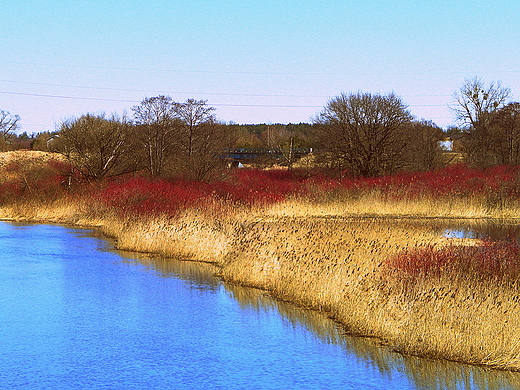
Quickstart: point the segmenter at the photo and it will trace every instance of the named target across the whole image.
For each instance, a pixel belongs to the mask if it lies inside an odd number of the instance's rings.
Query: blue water
[[[152,259],[139,255],[112,251],[108,242],[92,231],[55,226],[0,223],[0,389],[507,389],[520,388],[519,374],[490,371],[463,365],[405,357],[377,346],[372,341],[346,336],[340,327],[316,312],[298,309],[291,305],[274,301],[260,291],[226,285],[211,275],[216,271],[211,266],[174,260]]]

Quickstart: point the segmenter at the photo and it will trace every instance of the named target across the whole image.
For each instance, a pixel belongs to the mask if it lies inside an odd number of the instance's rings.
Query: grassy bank
[[[0,218],[96,226],[115,239],[119,249],[160,254],[165,257],[180,257],[215,263],[223,279],[264,289],[279,298],[325,312],[343,324],[352,333],[376,337],[396,350],[406,353],[516,370],[520,369],[520,327],[515,320],[520,316],[520,249],[515,240],[501,241],[446,239],[440,234],[445,218],[512,219],[518,215],[517,168],[499,167],[489,171],[478,171],[460,166],[432,173],[400,175],[386,178],[341,181],[294,172],[239,171],[226,182],[210,184],[131,177],[103,183],[71,185],[71,173],[63,163],[47,162],[39,169],[3,165],[0,186]]]

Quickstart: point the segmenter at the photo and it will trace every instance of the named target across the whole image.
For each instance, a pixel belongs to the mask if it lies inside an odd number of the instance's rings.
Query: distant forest
[[[256,149],[273,148],[284,146],[292,139],[295,147],[306,148],[313,148],[312,133],[312,125],[308,123],[288,124],[239,124],[231,123],[223,125],[230,129],[236,136],[236,148]],[[58,135],[60,131],[32,133],[23,132],[19,134],[12,133],[2,145],[2,150],[31,150],[48,151],[47,144],[47,140],[54,135]]]
[[[258,166],[280,166],[295,167],[301,158],[309,154],[305,168],[328,170],[342,176],[373,177],[405,171],[427,171],[460,161],[479,167],[507,164],[520,164],[520,103],[510,101],[511,91],[497,83],[486,85],[478,78],[467,80],[454,96],[453,110],[460,126],[443,130],[431,121],[414,118],[401,98],[392,93],[385,95],[360,92],[340,95],[330,100],[312,123],[284,124],[240,124],[220,122],[214,114],[215,108],[207,105],[205,100],[190,99],[178,103],[168,96],[158,96],[144,99],[139,105],[132,107],[133,117],[98,114],[87,114],[64,121],[55,132],[45,132],[37,134],[17,133],[19,118],[0,110],[0,150],[28,149],[63,153],[91,181],[133,172],[146,172],[152,176],[185,177],[200,180],[218,179],[229,166],[241,166],[243,161]]]

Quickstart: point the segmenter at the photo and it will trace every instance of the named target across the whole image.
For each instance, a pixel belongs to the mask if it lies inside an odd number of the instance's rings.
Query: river
[[[336,323],[313,311],[299,309],[289,304],[275,301],[259,290],[227,285],[212,275],[216,271],[211,265],[175,260],[156,259],[133,253],[123,253],[112,250],[110,243],[94,231],[50,225],[31,225],[0,222],[0,341],[0,388],[11,389],[407,389],[520,389],[520,374],[496,371],[464,365],[402,356],[377,345],[373,340],[347,336]]]

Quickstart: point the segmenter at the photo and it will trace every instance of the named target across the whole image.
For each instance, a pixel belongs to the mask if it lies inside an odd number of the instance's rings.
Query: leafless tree
[[[140,149],[143,153],[146,168],[152,176],[158,176],[163,174],[175,151],[175,139],[177,138],[181,123],[176,112],[176,103],[168,96],[160,96],[147,98],[142,101],[140,105],[132,108],[136,125],[136,138],[140,144]]]
[[[500,82],[491,82],[487,87],[481,78],[475,77],[472,79],[467,79],[460,89],[454,93],[454,103],[451,107],[457,118],[461,123],[466,126],[466,136],[464,142],[464,148],[470,162],[479,166],[484,166],[494,164],[494,154],[492,146],[495,136],[490,126],[490,120],[495,112],[504,106],[510,96],[511,92],[509,88],[502,87]]]
[[[0,149],[4,150],[7,146],[9,139],[12,135],[19,127],[19,123],[20,117],[17,115],[11,115],[8,111],[0,110]]]
[[[182,123],[177,140],[185,155],[192,156],[196,151],[199,144],[204,142],[207,137],[207,129],[213,124],[217,122],[213,112],[216,108],[207,106],[207,101],[203,100],[188,99],[185,103],[175,103],[175,113]]]
[[[288,130],[288,126],[280,124],[267,126],[267,146],[270,152],[281,155],[270,162],[288,166],[290,169],[296,160],[294,151],[296,142],[296,138],[294,134]]]
[[[214,114],[215,108],[208,106],[205,100],[188,99],[185,103],[175,103],[175,110],[180,126],[175,140],[178,150],[176,154],[178,174],[183,176],[199,180],[211,180],[221,177],[225,172],[226,163],[222,157],[225,150],[230,148],[236,143],[236,137],[229,126],[218,123]]]
[[[520,164],[520,103],[513,102],[495,111],[491,116],[489,125],[493,136],[491,144],[497,163],[502,164]]]
[[[404,155],[406,163],[405,169],[412,171],[428,171],[444,165],[446,161],[439,143],[447,136],[433,121],[419,120],[421,121],[414,121],[405,126],[404,130],[408,137],[407,144]]]
[[[214,114],[215,108],[208,106],[205,100],[188,99],[185,103],[174,102],[170,96],[159,96],[146,99],[138,106],[132,108],[136,125],[136,138],[139,142],[139,149],[145,157],[146,169],[153,175],[183,176],[200,180],[209,180],[217,176],[217,172],[221,173],[225,163],[222,157],[224,150],[234,143],[231,129],[218,123]]]
[[[104,114],[98,115],[87,114],[77,118],[72,118],[62,123],[58,134],[60,152],[67,155],[73,164],[83,175],[87,180],[100,180],[104,178],[123,174],[135,170],[135,160],[131,157],[132,149],[130,136],[132,128],[131,122],[125,118],[118,118],[114,115],[107,119]]]
[[[454,102],[451,107],[459,121],[468,126],[475,128],[485,124],[490,114],[502,107],[510,96],[511,92],[510,88],[502,87],[500,82],[491,82],[487,87],[481,78],[475,77],[471,79],[466,79],[461,88],[453,94]]]
[[[339,169],[346,169],[353,175],[366,177],[379,175],[396,171],[402,166],[402,155],[407,144],[407,137],[404,131],[404,125],[411,121],[412,117],[404,103],[394,94],[383,95],[358,92],[349,94],[343,93],[337,97],[330,100],[324,109],[315,120],[316,133],[321,147],[330,158],[330,165],[334,165]]]

